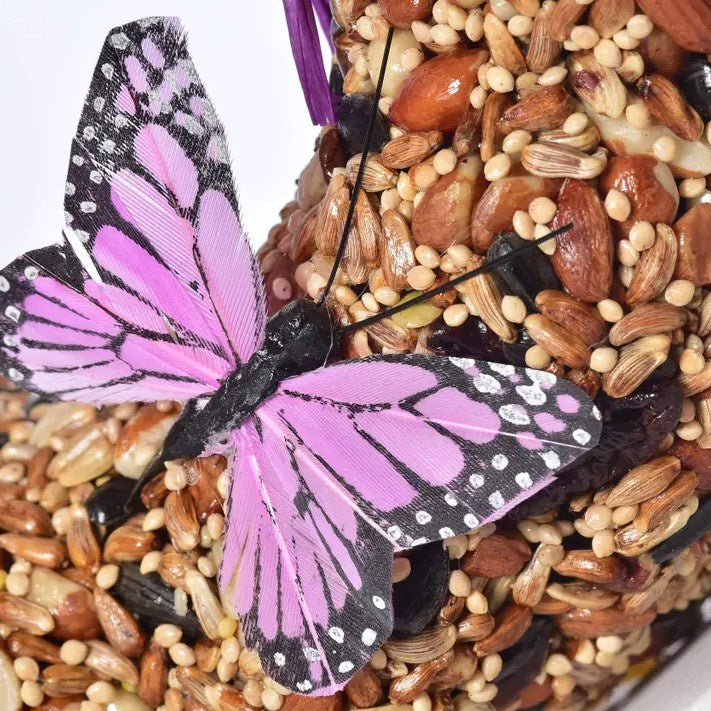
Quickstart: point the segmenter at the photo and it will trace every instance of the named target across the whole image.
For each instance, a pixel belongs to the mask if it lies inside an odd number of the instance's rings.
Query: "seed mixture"
[[[352,198],[356,215],[343,264],[328,302],[337,323],[354,324],[572,222],[569,233],[439,296],[348,335],[340,356],[414,352],[477,358],[547,370],[572,381],[596,399],[605,423],[600,443],[575,466],[501,522],[397,557],[393,567],[394,635],[340,694],[322,699],[295,696],[263,675],[256,652],[244,648],[236,616],[216,587],[222,544],[226,462],[218,456],[172,463],[145,487],[132,515],[122,513],[136,479],[152,459],[181,410],[176,402],[106,407],[38,402],[7,384],[0,397],[0,709],[54,711],[347,711],[452,711],[579,710],[597,707],[621,681],[642,678],[657,666],[667,647],[698,632],[703,623],[701,607],[711,585],[711,304],[711,214],[709,122],[711,118],[711,68],[704,53],[711,49],[711,10],[704,0],[688,0],[683,6],[663,0],[489,0],[332,0],[336,57],[332,86],[342,95],[337,124],[323,129],[312,157],[259,256],[272,313],[297,296],[319,299],[331,269]],[[395,29],[361,192],[352,195],[389,28]]]

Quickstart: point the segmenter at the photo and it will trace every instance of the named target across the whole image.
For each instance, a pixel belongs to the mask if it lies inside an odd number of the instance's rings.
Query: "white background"
[[[243,219],[256,245],[264,239],[281,206],[292,197],[295,178],[310,156],[316,130],[311,126],[292,61],[280,0],[0,0],[0,211],[0,264],[23,252],[56,241],[63,225],[62,202],[69,147],[102,41],[110,28],[148,14],[180,15],[188,31],[190,51],[226,129],[242,205]],[[707,637],[631,704],[625,711],[707,711],[711,706],[710,697],[702,698],[708,677],[707,664],[711,643]]]
[[[62,200],[70,145],[103,39],[111,28],[146,15],[179,15],[188,31],[190,52],[226,129],[245,224],[255,244],[263,242],[282,205],[293,196],[295,179],[311,155],[317,130],[311,125],[291,56],[281,0],[0,0],[0,211],[0,266],[28,249],[50,244],[58,238],[63,224]]]

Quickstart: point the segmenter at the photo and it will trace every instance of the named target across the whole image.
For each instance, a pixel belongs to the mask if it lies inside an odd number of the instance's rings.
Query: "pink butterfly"
[[[325,694],[342,687],[388,637],[392,629],[391,575],[393,552],[462,533],[497,518],[553,480],[555,474],[596,444],[600,431],[599,413],[581,391],[549,374],[500,364],[415,355],[374,357],[324,366],[335,341],[327,309],[307,301],[293,302],[267,323],[261,276],[239,220],[224,133],[187,52],[182,27],[175,18],[149,18],[112,30],[102,50],[72,148],[66,190],[66,241],[24,255],[3,270],[0,282],[7,375],[25,387],[56,398],[105,404],[162,399],[192,400],[166,443],[164,458],[222,451],[231,455],[231,490],[221,578],[224,594],[234,601],[247,643],[259,651],[265,671],[280,683],[299,692]]]

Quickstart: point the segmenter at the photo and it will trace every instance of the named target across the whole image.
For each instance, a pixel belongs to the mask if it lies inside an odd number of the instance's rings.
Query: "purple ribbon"
[[[324,66],[314,10],[328,37],[330,37],[330,21],[331,15],[328,0],[283,0],[292,50],[308,108],[313,124],[324,125],[335,122],[333,99],[329,86],[328,77]]]

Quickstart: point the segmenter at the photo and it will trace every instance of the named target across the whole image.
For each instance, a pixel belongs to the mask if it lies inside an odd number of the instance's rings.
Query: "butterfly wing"
[[[259,649],[266,671],[281,683],[297,691],[332,690],[343,685],[391,633],[390,570],[392,551],[462,533],[497,518],[550,481],[556,472],[593,447],[600,433],[599,414],[589,399],[574,386],[549,374],[482,362],[408,355],[370,358],[339,363],[286,380],[255,412],[246,444],[238,444],[223,568],[223,583],[236,585],[233,592],[249,643]],[[257,528],[252,511],[261,511]],[[302,661],[311,654],[311,667]]]
[[[267,401],[263,407],[284,423],[322,465],[322,476],[349,493],[353,502],[377,530],[388,536],[396,546],[406,548],[464,532],[497,518],[550,482],[555,475],[595,445],[601,432],[600,414],[588,397],[571,383],[545,372],[480,361],[407,355],[376,357],[339,363],[283,381],[277,397]]]
[[[266,413],[259,414],[232,435],[236,452],[232,465],[232,482],[221,575],[224,594],[234,600],[247,644],[258,650],[265,670],[275,680],[299,693],[330,694],[341,688],[386,640],[392,627],[390,603],[392,566],[392,545],[378,536],[365,545],[367,525],[338,490],[324,486],[315,475],[309,456],[296,439]]]
[[[0,302],[10,374],[17,380],[24,377],[26,386],[62,397],[102,402],[153,398],[151,387],[140,387],[136,384],[157,377],[163,382],[189,382],[192,386],[175,385],[174,397],[211,391],[225,374],[249,358],[263,342],[266,316],[261,276],[240,223],[224,133],[187,51],[183,29],[175,18],[148,18],[111,30],[101,52],[72,147],[65,193],[66,242],[22,256],[2,272]],[[69,369],[87,369],[75,378]],[[163,398],[174,392],[167,386]]]

